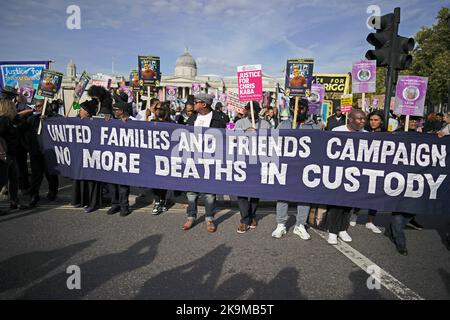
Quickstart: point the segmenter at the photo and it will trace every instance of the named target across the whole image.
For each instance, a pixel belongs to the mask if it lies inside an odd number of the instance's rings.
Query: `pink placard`
[[[262,100],[262,65],[247,65],[245,66],[239,66],[237,69],[238,83],[239,101],[258,101]]]

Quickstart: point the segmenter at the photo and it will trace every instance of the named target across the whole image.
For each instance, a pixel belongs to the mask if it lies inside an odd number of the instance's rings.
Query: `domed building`
[[[196,62],[193,57],[189,53],[187,48],[185,48],[184,52],[176,61],[175,73],[175,77],[186,78],[195,78],[197,75],[197,66]]]

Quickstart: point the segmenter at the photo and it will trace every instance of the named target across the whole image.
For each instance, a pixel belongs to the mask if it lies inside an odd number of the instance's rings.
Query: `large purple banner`
[[[447,165],[450,159],[446,151],[450,145],[450,137],[440,139],[435,136],[416,133],[365,133],[325,132],[314,130],[261,130],[254,132],[242,132],[220,129],[191,127],[168,123],[131,121],[127,123],[115,120],[108,121],[72,118],[51,118],[44,121],[44,149],[51,168],[62,175],[77,179],[85,179],[143,187],[257,197],[262,199],[296,201],[321,204],[329,204],[370,209],[426,214],[450,214],[448,199],[450,195],[449,170]]]

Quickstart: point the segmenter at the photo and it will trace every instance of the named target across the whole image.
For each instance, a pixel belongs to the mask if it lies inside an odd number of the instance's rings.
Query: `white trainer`
[[[286,234],[286,228],[284,224],[278,224],[276,229],[272,232],[272,237],[276,238],[280,238]]]
[[[365,224],[366,228],[377,234],[383,233],[382,232],[377,226],[376,227],[373,223],[369,222]]]
[[[300,226],[295,226],[294,230],[293,231],[294,234],[298,235],[301,239],[306,240],[312,239],[309,233],[307,231],[304,225],[302,224],[298,225]]]
[[[329,233],[327,242],[331,245],[337,245],[338,243],[337,239],[337,235],[332,233]]]
[[[342,241],[347,242],[351,242],[352,240],[352,239],[346,231],[342,231],[340,232],[339,233],[339,237]]]
[[[352,214],[350,218],[350,226],[354,227],[355,226],[356,226],[357,219],[357,215],[356,214]]]

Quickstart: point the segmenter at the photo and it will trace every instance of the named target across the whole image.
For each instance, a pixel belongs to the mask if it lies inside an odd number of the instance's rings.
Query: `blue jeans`
[[[288,208],[289,202],[285,201],[277,201],[276,208],[276,220],[278,224],[284,224],[287,222],[288,218]],[[297,203],[297,207],[296,224],[294,225],[298,226],[301,224],[306,224],[308,217],[310,209],[310,205],[306,203]]]
[[[391,231],[397,248],[402,249],[406,249],[406,239],[404,231],[406,224],[416,215],[412,214],[395,212],[392,215]]]
[[[187,192],[186,195],[187,195],[188,203],[187,213],[188,217],[196,218],[197,216],[197,203],[198,197],[203,194],[201,194],[196,192]],[[213,214],[215,209],[215,205],[216,195],[214,194],[204,193],[205,207],[205,220],[213,220]]]

